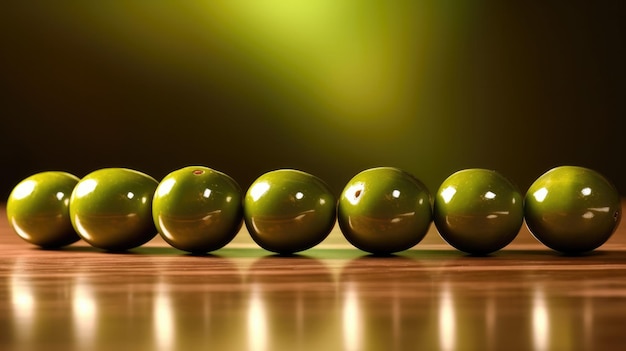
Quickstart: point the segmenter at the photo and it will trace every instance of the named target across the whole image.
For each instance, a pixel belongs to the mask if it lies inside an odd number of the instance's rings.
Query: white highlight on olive
[[[176,183],[176,179],[172,178],[168,178],[160,183],[157,189],[157,195],[160,196],[164,196],[168,194]]]
[[[77,231],[81,236],[82,237],[88,242],[93,240],[93,238],[90,231],[88,230],[83,226],[79,216],[74,216],[73,220],[73,224],[74,224]]]
[[[256,201],[267,192],[270,188],[270,184],[267,182],[263,181],[255,184],[249,189],[249,193],[253,200],[254,201]]]
[[[445,203],[449,203],[453,197],[456,193],[457,192],[456,188],[452,186],[449,186],[442,190],[441,195]]]
[[[34,190],[37,183],[36,181],[32,180],[28,180],[21,183],[16,186],[12,193],[12,197],[16,200],[19,200],[27,197],[32,194]]]
[[[494,199],[496,196],[496,194],[490,191],[487,191],[484,195],[485,198],[488,199]]]
[[[206,188],[203,193],[202,196],[205,198],[209,198],[212,192],[211,189]]]
[[[30,235],[27,230],[22,229],[15,217],[11,217],[11,223],[13,228],[20,237],[28,241],[32,240],[31,236]]]
[[[545,199],[548,193],[548,189],[544,187],[541,188],[533,193],[533,197],[539,202],[543,202]]]
[[[80,182],[79,182],[74,191],[74,195],[79,198],[87,195],[94,191],[98,184],[97,180],[93,179],[87,179]]]
[[[353,205],[356,205],[360,200],[362,194],[364,190],[364,183],[362,182],[357,182],[346,189],[345,194],[345,196],[349,202]]]

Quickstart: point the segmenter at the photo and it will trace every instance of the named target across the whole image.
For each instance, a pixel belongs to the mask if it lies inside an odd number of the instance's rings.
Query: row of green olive
[[[381,167],[364,170],[348,181],[338,200],[324,181],[311,174],[291,169],[282,169],[265,173],[255,180],[244,194],[237,182],[226,174],[204,166],[190,166],[171,172],[160,182],[141,172],[124,168],[107,168],[94,171],[81,179],[69,173],[57,171],[40,172],[23,180],[12,191],[7,202],[7,215],[11,226],[20,237],[33,244],[47,248],[62,247],[82,239],[94,247],[109,251],[124,251],[143,245],[159,233],[166,242],[178,249],[195,253],[204,253],[218,250],[231,242],[244,223],[252,239],[263,249],[282,254],[290,254],[314,247],[326,238],[336,223],[347,240],[358,249],[375,254],[388,254],[409,249],[421,241],[433,222],[442,238],[457,250],[473,254],[486,254],[504,248],[516,237],[525,219],[528,227],[537,240],[555,250],[568,253],[579,253],[593,250],[605,243],[616,229],[621,217],[620,197],[615,187],[598,172],[583,167],[563,166],[552,169],[535,180],[524,197],[509,180],[496,171],[481,169],[465,169],[451,175],[441,185],[433,198],[423,183],[406,171],[391,167]]]

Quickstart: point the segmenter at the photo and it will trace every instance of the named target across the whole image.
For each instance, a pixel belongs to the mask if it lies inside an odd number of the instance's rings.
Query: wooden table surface
[[[61,250],[41,250],[21,240],[8,226],[4,207],[0,205],[0,350],[402,350],[626,350],[626,224],[622,224],[607,243],[591,254],[577,257],[563,256],[541,245],[523,228],[514,243],[489,257],[472,257],[454,250],[439,238],[433,226],[425,239],[413,249],[392,257],[371,257],[349,245],[336,228],[322,244],[295,257],[278,257],[257,247],[243,229],[231,244],[211,255],[193,256],[169,247],[158,236],[147,245],[123,254],[105,253],[80,242]]]

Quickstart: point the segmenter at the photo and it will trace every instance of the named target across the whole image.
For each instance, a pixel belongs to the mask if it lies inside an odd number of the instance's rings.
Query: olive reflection
[[[44,349],[51,345],[63,345],[64,350],[104,350],[133,348],[154,350],[191,349],[276,350],[281,349],[372,350],[385,349],[468,350],[532,349],[539,350],[593,349],[598,341],[624,339],[617,323],[623,311],[611,305],[622,292],[581,277],[602,274],[597,271],[550,271],[507,264],[505,260],[488,268],[467,263],[474,258],[451,259],[446,267],[401,257],[364,257],[350,261],[341,269],[337,281],[321,261],[304,257],[266,257],[253,261],[244,274],[231,260],[219,257],[135,257],[132,266],[122,271],[112,269],[117,255],[102,255],[98,260],[62,263],[18,258],[10,267],[6,295],[0,284],[0,311],[7,311],[6,324],[1,330],[0,349]]]
[[[73,321],[64,327],[72,330],[72,338],[65,342],[77,350],[99,350],[122,349],[127,348],[129,344],[138,349],[143,348],[154,349],[154,335],[149,322],[154,316],[152,312],[152,302],[155,297],[156,265],[151,260],[137,257],[137,263],[127,272],[123,274],[115,274],[110,272],[108,268],[115,265],[116,255],[105,255],[103,259],[80,263],[73,275],[71,294],[71,313],[66,313],[71,316]]]
[[[107,350],[118,348],[124,349],[131,345],[136,349],[164,350],[183,349],[196,349],[200,347],[223,349],[229,347],[241,350],[240,335],[245,329],[241,327],[245,321],[245,300],[242,296],[242,277],[240,271],[230,260],[214,256],[202,257],[136,257],[136,262],[122,275],[109,275],[106,268],[85,267],[76,274],[72,287],[72,320],[74,344],[76,349]]]
[[[250,267],[246,276],[248,298],[247,349],[252,350],[329,349],[340,349],[335,344],[339,322],[339,315],[336,300],[335,282],[327,267],[318,260],[300,256],[288,257],[268,256],[256,260]]]
[[[12,326],[11,332],[6,334],[12,337],[17,341],[28,340],[31,335],[33,330],[35,310],[38,307],[35,305],[36,297],[32,287],[31,278],[20,274],[22,264],[18,262],[14,266],[13,272],[10,279],[10,297],[13,319],[14,322]]]
[[[442,350],[451,351],[456,349],[457,333],[457,321],[453,298],[450,288],[448,283],[444,283],[440,292],[439,297],[438,324],[439,334],[438,332],[439,340],[439,344]]]
[[[18,345],[24,349],[35,349],[41,346],[40,342],[44,341],[49,344],[54,343],[61,343],[71,338],[71,329],[67,327],[71,324],[71,317],[64,313],[71,308],[71,280],[65,276],[56,274],[52,271],[46,269],[46,263],[40,260],[22,259],[17,258],[11,268],[8,287],[9,299],[4,300],[10,303],[9,310],[11,321],[8,328],[2,327],[4,335],[0,341],[0,348],[4,345],[11,349],[10,345]]]
[[[497,350],[501,349],[546,350],[593,349],[594,304],[594,300],[584,296],[573,296],[572,292],[553,287],[564,283],[553,278],[547,279],[542,275],[513,267],[498,279],[492,271],[471,267],[454,272],[449,267],[445,272],[434,276],[437,282],[436,299],[438,307],[438,340],[435,344],[439,350]],[[584,289],[586,284],[583,280],[579,286]],[[567,277],[568,282],[576,277]]]
[[[528,292],[519,288],[518,282],[524,281],[522,275],[515,271],[507,272],[503,279],[494,278],[494,274],[478,266],[465,264],[471,257],[451,261],[443,270],[438,270],[433,276],[433,281],[436,285],[434,300],[437,305],[437,340],[433,342],[438,350],[466,350],[533,349],[528,342],[528,333],[529,307]]]
[[[152,304],[153,315],[152,317],[153,339],[157,350],[230,349],[237,350],[244,350],[246,346],[241,336],[245,334],[246,308],[246,299],[243,291],[242,276],[240,271],[230,259],[214,256],[205,257],[187,257],[183,260],[178,259],[163,263],[154,286],[155,295]]]
[[[550,328],[548,314],[548,310],[546,304],[545,297],[541,288],[541,287],[536,286],[533,292],[532,313],[532,337],[534,349],[538,351],[543,351],[548,349],[548,345]]]
[[[92,288],[89,284],[87,279],[79,275],[73,285],[72,308],[74,334],[77,347],[87,349],[95,337],[95,331],[97,319],[98,309],[97,303]]]
[[[515,349],[515,345],[510,343],[510,340],[500,338],[497,331],[498,323],[503,322],[498,320],[498,306],[500,302],[489,286],[483,293],[474,295],[465,283],[447,280],[440,283],[437,298],[438,307],[437,312],[438,339],[436,344],[440,350],[494,350],[503,349],[502,345],[506,345],[505,349]]]
[[[400,257],[390,257],[386,258],[366,256],[350,261],[341,271],[339,282],[342,304],[342,337],[344,350],[393,350],[410,348],[415,349],[432,349],[436,342],[436,325],[432,324],[436,317],[436,311],[433,307],[433,286],[430,272],[424,269],[418,261]]]
[[[533,286],[532,303],[532,347],[539,351],[550,350],[595,349],[592,341],[594,320],[593,315],[593,305],[591,300],[582,296],[550,296],[547,284],[537,283]]]

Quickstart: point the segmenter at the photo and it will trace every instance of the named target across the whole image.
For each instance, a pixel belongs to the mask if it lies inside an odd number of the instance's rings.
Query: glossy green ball
[[[345,238],[355,247],[374,254],[388,254],[409,249],[421,241],[429,229],[432,219],[431,195],[423,183],[409,173],[398,168],[386,167],[379,167],[362,171],[353,177],[345,186],[338,201],[338,223]]]
[[[246,227],[254,241],[260,246],[266,250],[282,254],[290,254],[311,248],[318,244],[326,238],[334,226],[336,217],[336,199],[327,184],[316,176],[301,171],[290,169],[282,169],[265,173],[254,181],[249,188],[244,198],[244,219]]]
[[[528,189],[525,199],[525,215],[527,226],[535,238],[548,247],[560,252],[573,254],[591,251],[597,248],[607,241],[618,226],[621,216],[621,206],[619,193],[613,185],[603,176],[597,172],[587,168],[572,166],[561,166],[550,170],[539,177]]]
[[[155,193],[152,206],[153,220],[162,238],[173,247],[186,251],[196,253],[203,253],[213,251],[221,248],[230,242],[238,232],[243,223],[242,190],[235,180],[223,173],[204,166],[189,166],[170,173],[161,181]]]
[[[441,237],[452,246],[461,251],[472,254],[487,254],[502,249],[516,237],[523,223],[523,198],[516,186],[498,172],[485,169],[465,169],[452,174],[441,184],[435,197],[434,206],[434,222]]]
[[[7,215],[9,223],[16,233],[27,242],[46,248],[56,248],[72,244],[80,239],[73,228],[69,217],[69,201],[71,193],[78,182],[79,178],[69,173],[57,171],[49,171],[35,174],[21,181],[12,191],[7,202]]]
[[[157,232],[152,219],[152,201],[158,182],[153,178],[141,172],[124,168],[105,168],[93,172],[81,179],[74,189],[70,199],[70,216],[73,226],[82,239],[94,247],[111,251],[123,251],[137,247],[147,242],[155,236]]]

